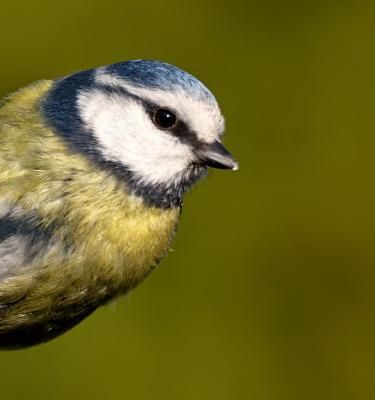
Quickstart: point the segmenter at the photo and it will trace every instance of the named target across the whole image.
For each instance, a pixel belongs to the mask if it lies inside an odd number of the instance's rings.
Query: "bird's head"
[[[171,207],[179,205],[185,191],[206,172],[207,167],[230,169],[237,169],[237,163],[220,142],[224,129],[224,121],[214,96],[202,83],[189,74],[171,65],[156,61],[144,61],[140,60],[120,63],[92,70],[80,72],[59,80],[55,83],[42,104],[42,111],[48,123],[69,142],[72,148],[87,155],[90,159],[124,178],[131,191],[152,205],[160,207]]]

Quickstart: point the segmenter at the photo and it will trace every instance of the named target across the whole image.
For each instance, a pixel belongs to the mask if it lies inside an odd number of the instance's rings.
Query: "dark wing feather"
[[[9,206],[6,211],[0,217],[0,282],[5,278],[13,275],[21,268],[25,268],[30,265],[33,261],[49,244],[51,237],[51,232],[43,228],[35,214],[28,212],[20,211],[19,207]]]

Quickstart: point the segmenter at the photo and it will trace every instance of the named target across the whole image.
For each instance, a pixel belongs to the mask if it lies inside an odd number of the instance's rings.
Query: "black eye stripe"
[[[199,148],[205,145],[198,139],[198,138],[195,132],[191,129],[189,125],[179,117],[178,112],[173,109],[173,107],[168,108],[164,108],[172,112],[176,117],[176,122],[172,129],[165,129],[165,132],[179,138],[181,142],[188,144],[196,148]],[[144,99],[130,92],[122,87],[114,87],[109,85],[101,84],[97,86],[98,88],[109,94],[117,94],[123,96],[130,97],[142,104],[145,110],[148,114],[151,120],[153,120],[155,114],[161,107],[147,99]]]

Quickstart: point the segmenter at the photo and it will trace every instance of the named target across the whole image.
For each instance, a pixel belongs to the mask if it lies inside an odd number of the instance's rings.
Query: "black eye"
[[[165,129],[170,129],[176,125],[177,119],[174,113],[166,109],[159,109],[155,112],[154,117],[154,121],[156,125],[160,128]]]

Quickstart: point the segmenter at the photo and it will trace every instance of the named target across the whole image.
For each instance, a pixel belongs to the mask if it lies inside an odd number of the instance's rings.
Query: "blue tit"
[[[129,291],[142,281],[168,252],[179,220],[184,193],[206,173],[207,167],[237,170],[237,163],[221,143],[225,123],[214,96],[199,80],[174,66],[162,62],[136,60],[80,72],[52,81],[38,81],[5,98],[0,104],[0,348],[7,349],[26,347],[47,341],[67,331],[92,313],[96,308]]]

